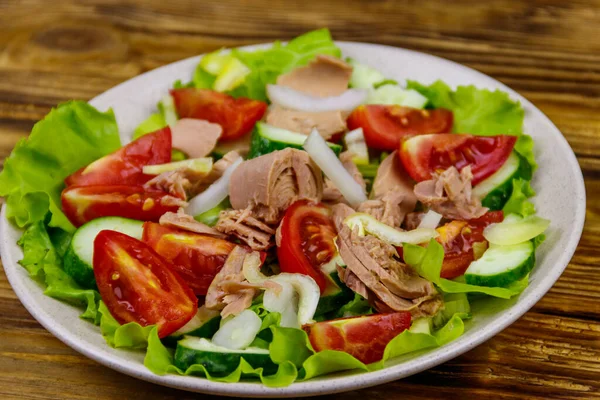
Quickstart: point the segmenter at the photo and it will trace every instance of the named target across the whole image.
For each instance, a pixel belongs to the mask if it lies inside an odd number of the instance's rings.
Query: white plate
[[[78,318],[80,310],[43,295],[42,290],[16,262],[22,258],[22,251],[16,244],[21,233],[7,222],[3,208],[0,222],[1,254],[6,274],[15,292],[29,312],[47,329],[70,347],[104,365],[129,375],[159,384],[191,391],[234,396],[271,397],[295,397],[340,392],[381,384],[411,375],[435,366],[464,353],[494,336],[515,321],[534,305],[551,287],[561,274],[574,253],[582,231],[585,213],[585,190],[579,165],[566,140],[546,116],[522,96],[495,80],[470,68],[433,56],[412,51],[379,45],[339,42],[344,55],[377,68],[387,77],[403,82],[407,78],[427,83],[442,79],[451,85],[472,84],[483,88],[498,89],[508,92],[512,98],[521,102],[526,111],[525,132],[535,137],[536,156],[540,166],[533,184],[538,194],[535,202],[540,215],[552,219],[547,239],[538,251],[537,265],[532,273],[529,287],[516,299],[509,301],[489,300],[498,307],[496,313],[477,313],[477,302],[474,306],[474,319],[468,323],[468,331],[457,340],[437,349],[392,360],[384,370],[368,373],[343,373],[293,384],[284,388],[269,388],[257,383],[248,382],[231,384],[211,382],[201,378],[170,375],[158,376],[143,367],[143,353],[113,349],[106,344],[97,327]],[[102,110],[113,107],[123,139],[128,138],[135,127],[155,109],[155,105],[177,79],[188,81],[200,57],[193,57],[149,72],[123,83],[93,99],[90,103]]]

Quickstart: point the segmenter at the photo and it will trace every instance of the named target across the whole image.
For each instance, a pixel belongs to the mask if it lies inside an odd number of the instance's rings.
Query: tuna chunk
[[[431,180],[420,182],[414,187],[414,192],[418,200],[447,219],[453,219],[466,220],[480,217],[486,213],[489,209],[482,207],[480,199],[473,195],[471,183],[473,177],[470,165],[463,168],[460,174],[455,167],[451,167],[440,174],[434,173]]]
[[[237,314],[251,306],[253,298],[258,294],[258,288],[250,285],[242,285],[245,280],[243,273],[243,264],[250,252],[237,245],[228,256],[223,267],[217,274],[213,280],[207,292],[205,299],[205,304],[208,309],[221,310],[221,314],[223,318],[232,315]]]
[[[307,153],[301,150],[287,148],[242,163],[234,172],[230,181],[230,201],[234,209],[243,210],[250,208],[254,217],[269,225],[277,224],[281,219],[286,209],[294,202],[300,199],[308,199],[314,201],[321,201],[323,190],[322,173],[315,163],[310,159]]]
[[[352,73],[352,67],[340,59],[326,55],[317,55],[314,61],[303,67],[297,68],[285,74],[279,76],[277,80],[278,85],[286,86],[291,88],[314,96],[321,97],[337,96],[347,90],[349,81]]]
[[[362,188],[365,193],[366,191],[366,183],[356,164],[352,161],[353,153],[346,151],[340,154],[340,160],[345,168],[353,178]],[[326,178],[323,193],[323,201],[332,204],[342,203],[347,204],[345,199],[337,187],[336,188],[332,181]]]
[[[220,125],[199,119],[184,118],[179,120],[171,130],[172,134],[172,147],[178,149],[185,153],[191,158],[198,158],[205,157],[212,152],[218,140],[222,133],[222,128]]]
[[[394,151],[382,161],[378,169],[373,185],[371,193],[371,198],[381,198],[391,191],[393,191],[403,196],[401,204],[401,211],[404,215],[414,210],[417,200],[413,190],[413,184],[411,179],[406,172],[400,161],[397,151]]]
[[[407,230],[413,230],[417,228],[420,224],[425,214],[424,212],[412,212],[408,214],[407,214],[404,221],[404,228]]]
[[[225,210],[220,213],[218,222],[215,227],[219,232],[239,238],[253,250],[265,250],[274,245],[273,238],[275,230],[254,217],[250,209],[244,210]]]
[[[424,311],[420,309],[422,304],[439,296],[432,283],[418,276],[413,269],[397,260],[397,253],[394,247],[372,236],[360,236],[344,225],[338,233],[337,244],[342,258],[346,264],[346,270],[342,275],[345,282],[356,290],[362,296],[366,287],[367,297],[378,310],[409,311],[415,315],[421,315]],[[364,286],[352,281],[357,279],[361,282]],[[434,307],[436,311],[442,305],[439,299],[439,307]]]
[[[194,196],[197,194],[197,187],[202,184],[207,177],[208,173],[201,173],[189,168],[184,167],[175,170],[162,173],[153,178],[144,184],[145,189],[155,189],[165,191],[171,195],[185,200]]]
[[[219,238],[225,238],[226,236],[212,227],[197,221],[191,216],[184,213],[181,208],[177,213],[172,212],[168,212],[162,215],[159,221],[161,225],[173,228],[180,229],[195,233],[208,235]]]
[[[342,203],[338,203],[331,207],[332,213],[332,218],[335,226],[338,232],[339,233],[345,225],[343,222],[347,217],[356,212],[355,210],[346,204]]]
[[[403,206],[405,198],[404,194],[400,191],[396,190],[391,190],[380,198],[365,201],[359,205],[357,211],[360,212],[368,213],[381,222],[398,229],[404,220],[406,207]]]
[[[315,127],[319,133],[325,140],[329,140],[332,136],[346,130],[346,121],[341,111],[311,112],[307,112],[291,110],[276,106],[269,107],[266,117],[266,122],[271,125],[284,129],[308,135]]]
[[[195,171],[189,168],[180,168],[176,170],[165,172],[153,178],[143,186],[147,189],[153,189],[165,191],[171,195],[184,200],[191,198],[203,191],[221,176],[226,169],[240,156],[237,152],[232,151],[228,153],[220,160],[213,164],[211,171],[208,174]]]
[[[277,289],[281,290],[281,286],[277,283],[272,281],[266,281],[260,284],[251,284],[245,278],[243,272],[244,267],[248,262],[253,269],[260,267],[261,261],[259,252],[249,252],[240,246],[236,246],[229,255],[222,268],[217,274],[213,280],[207,292],[205,299],[205,304],[206,308],[214,310],[221,310],[221,316],[225,318],[231,315],[236,315],[240,313],[251,306],[253,300],[258,294],[261,289]]]

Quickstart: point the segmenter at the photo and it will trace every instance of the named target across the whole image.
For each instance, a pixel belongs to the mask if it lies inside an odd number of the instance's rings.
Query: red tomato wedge
[[[209,236],[166,227],[152,222],[145,222],[143,232],[143,241],[164,258],[172,264],[172,268],[184,279],[196,295],[206,295],[208,288],[215,276],[223,266],[227,257],[236,245],[226,240],[216,238]]]
[[[326,280],[319,267],[331,260],[336,250],[334,242],[337,233],[331,217],[331,212],[325,205],[318,203],[312,203],[306,200],[299,200],[290,206],[285,214],[280,227],[281,237],[277,251],[281,272],[299,273],[311,276],[319,286],[322,294],[327,286]]]
[[[170,267],[169,263],[143,242],[116,231],[104,230],[97,235],[94,241],[94,251],[93,264],[95,277],[101,297],[113,317],[122,324],[130,322],[136,322],[143,326],[157,325],[159,338],[165,337],[182,327],[197,313],[198,301],[192,290],[188,286]]]
[[[395,313],[382,314],[345,318],[315,323],[303,326],[309,337],[311,344],[316,351],[331,350],[344,351],[366,364],[372,363],[382,359],[386,345],[399,334],[410,327],[411,319],[411,312],[399,312]]]
[[[444,248],[444,258],[440,277],[448,279],[452,279],[464,274],[466,270],[474,259],[473,244],[479,242],[486,242],[483,233],[484,228],[492,223],[501,222],[503,219],[503,211],[491,211],[479,218],[467,221],[452,221],[436,229],[440,235],[436,239]]]
[[[65,179],[66,186],[119,185],[141,185],[153,177],[142,173],[143,166],[168,163],[171,161],[171,129],[167,127],[143,136],[125,146],[113,153],[103,157],[82,168]]]
[[[459,171],[467,165],[471,165],[473,176],[472,184],[475,185],[494,173],[502,166],[513,150],[517,137],[504,135],[492,136],[476,136],[464,134],[432,134],[416,136],[405,140],[400,147],[399,156],[404,167],[412,178],[418,182],[430,179],[433,172],[445,170],[452,166],[456,167]]]
[[[169,211],[176,212],[180,206],[177,199],[163,192],[146,192],[142,186],[106,185],[104,186],[72,186],[63,190],[61,197],[63,210],[68,219],[77,227],[93,219],[108,216],[117,216],[146,221],[157,221],[165,213]]]
[[[267,108],[267,104],[261,101],[244,98],[237,98],[218,92],[206,89],[184,88],[182,89],[175,89],[170,92],[174,100],[177,111],[180,118],[193,118],[206,120],[221,125],[223,132],[219,140],[224,141],[236,139],[249,133],[257,122],[262,118]]]
[[[355,109],[350,115],[347,120],[348,129],[363,128],[366,144],[372,148],[392,151],[398,149],[402,139],[411,135],[438,133],[446,133],[451,131],[453,122],[453,115],[451,111],[442,108],[430,110],[424,110],[394,105],[362,105]]]

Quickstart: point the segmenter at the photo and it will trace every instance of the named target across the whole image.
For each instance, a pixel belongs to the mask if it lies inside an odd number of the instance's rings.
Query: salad
[[[386,360],[403,354],[444,345],[463,334],[473,303],[487,297],[508,299],[524,291],[549,222],[535,214],[530,183],[536,168],[532,138],[522,132],[524,110],[505,93],[463,85],[453,89],[440,80],[430,84],[391,81],[369,65],[344,57],[325,28],[261,50],[222,50],[203,56],[189,82],[177,81],[159,102],[156,111],[138,126],[128,143],[121,143],[113,111],[103,112],[80,100],[61,104],[35,125],[29,137],[20,141],[5,162],[0,178],[0,194],[6,198],[6,216],[24,231],[19,241],[24,255],[20,263],[45,289],[46,295],[83,308],[81,317],[96,325],[109,346],[145,351],[145,365],[156,374],[196,375],[225,383],[254,378],[269,386],[281,386],[342,370],[372,371],[384,367]]]

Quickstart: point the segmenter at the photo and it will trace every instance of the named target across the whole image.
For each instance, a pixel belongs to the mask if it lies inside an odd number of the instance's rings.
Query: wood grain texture
[[[600,398],[600,231],[600,7],[600,0],[511,1],[507,0],[467,1],[364,1],[344,0],[295,2],[272,0],[237,1],[129,0],[46,1],[42,0],[0,1],[0,159],[4,159],[18,140],[57,103],[71,99],[88,99],[125,80],[156,67],[217,48],[290,38],[313,28],[329,26],[336,39],[388,44],[438,55],[477,69],[518,90],[552,119],[573,147],[584,173],[588,198],[587,218],[583,237],[571,264],[550,292],[528,314],[496,337],[453,361],[407,379],[343,395],[346,399],[381,398],[415,399],[436,398],[513,399],[534,398],[587,399]],[[20,304],[0,270],[0,399],[166,398],[189,399],[199,396],[146,383],[114,372],[74,352],[43,329]]]

